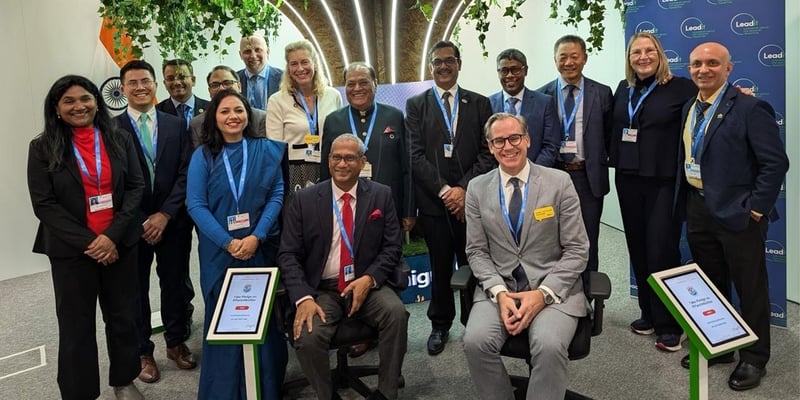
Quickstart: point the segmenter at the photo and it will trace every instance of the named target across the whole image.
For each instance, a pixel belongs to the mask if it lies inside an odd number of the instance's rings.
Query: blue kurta
[[[226,270],[230,266],[273,266],[278,248],[268,240],[279,236],[277,220],[282,206],[284,184],[281,166],[285,145],[271,140],[248,138],[248,161],[243,191],[238,203],[238,213],[249,213],[250,227],[228,232],[227,217],[237,213],[237,203],[231,190],[222,153],[213,158],[203,145],[195,151],[189,166],[187,188],[187,207],[200,232],[198,249],[200,261],[202,293],[206,304],[205,311],[204,332],[208,332],[209,326],[221,289]],[[198,399],[246,399],[244,378],[242,348],[238,345],[210,345],[204,340]],[[279,399],[288,357],[286,341],[277,328],[274,317],[270,318],[265,344],[256,347],[259,357],[262,394],[264,399]],[[232,239],[245,237],[253,234],[263,243],[253,257],[248,261],[236,260],[225,250]],[[225,145],[237,190],[242,169],[242,142]]]

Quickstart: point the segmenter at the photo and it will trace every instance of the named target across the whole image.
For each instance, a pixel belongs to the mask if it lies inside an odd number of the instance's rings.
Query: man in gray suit
[[[227,89],[232,89],[241,92],[241,85],[238,79],[236,71],[229,67],[224,65],[217,65],[207,76],[207,81],[210,97],[213,99],[218,92]],[[196,116],[191,119],[189,125],[192,137],[192,142],[195,148],[201,144],[201,136],[205,113]],[[257,108],[252,108],[253,116],[253,123],[256,125],[259,136],[266,137],[266,112]]]
[[[560,399],[564,397],[567,380],[567,350],[577,326],[578,318],[587,315],[589,306],[582,289],[581,275],[586,265],[589,244],[581,216],[579,200],[570,178],[565,172],[536,165],[525,157],[531,142],[524,118],[504,113],[496,113],[486,122],[485,131],[491,152],[499,163],[499,168],[475,178],[468,186],[466,200],[467,241],[466,252],[478,285],[464,336],[464,346],[471,375],[481,399],[513,399],[513,390],[499,353],[509,335],[528,335],[532,368],[528,387],[529,398]]]

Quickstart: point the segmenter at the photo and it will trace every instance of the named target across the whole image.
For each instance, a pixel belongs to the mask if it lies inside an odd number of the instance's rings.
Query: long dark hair
[[[103,101],[99,90],[95,84],[85,77],[76,75],[67,75],[57,80],[50,89],[44,101],[44,116],[45,130],[35,138],[36,144],[49,159],[48,170],[52,172],[61,169],[65,161],[71,158],[72,150],[70,145],[73,134],[72,127],[59,117],[56,110],[59,102],[66,91],[73,86],[81,86],[95,98],[97,108],[93,123],[101,132],[107,151],[117,157],[121,157],[124,152],[120,136],[114,132],[115,128],[107,107]]]
[[[206,110],[201,135],[201,144],[205,145],[207,150],[214,156],[220,153],[225,142],[217,126],[216,113],[220,103],[224,98],[233,96],[239,99],[244,106],[247,114],[247,124],[244,128],[243,135],[246,138],[253,138],[257,137],[257,131],[253,124],[254,121],[252,109],[247,99],[238,91],[231,89],[227,89],[219,92],[213,97]]]

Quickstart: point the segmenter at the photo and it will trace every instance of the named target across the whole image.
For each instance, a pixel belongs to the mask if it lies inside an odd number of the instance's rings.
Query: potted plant
[[[409,241],[403,244],[403,259],[408,265],[410,269],[408,288],[400,293],[405,304],[425,301],[430,298],[431,270],[427,247],[422,237],[411,233]]]

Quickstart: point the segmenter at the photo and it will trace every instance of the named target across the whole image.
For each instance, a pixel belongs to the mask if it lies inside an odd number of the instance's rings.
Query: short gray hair
[[[358,157],[364,156],[365,152],[365,146],[362,140],[355,135],[350,133],[346,133],[336,137],[331,144],[331,152],[335,145],[340,142],[344,142],[348,141],[355,142],[358,146]]]
[[[490,140],[490,135],[492,126],[497,122],[502,120],[511,118],[517,120],[521,128],[523,134],[528,135],[528,125],[526,119],[521,115],[515,115],[503,112],[498,112],[489,117],[487,121],[484,126],[484,132],[486,140]]]

